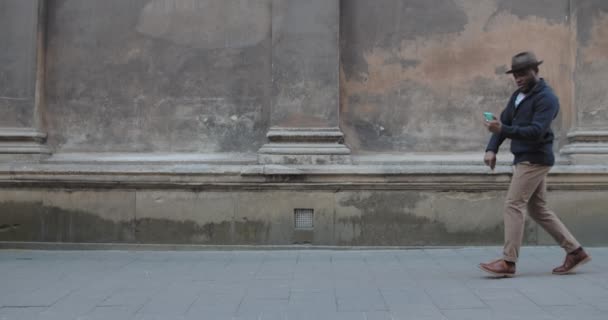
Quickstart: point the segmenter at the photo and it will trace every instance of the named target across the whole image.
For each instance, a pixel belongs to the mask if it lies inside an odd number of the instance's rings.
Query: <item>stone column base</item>
[[[568,138],[569,144],[564,147],[560,150],[560,153],[568,156],[578,163],[587,163],[591,164],[598,163],[604,163],[605,165],[608,155],[608,131],[604,130],[598,131],[574,131],[568,134]]]
[[[33,128],[0,128],[0,161],[7,160],[38,160],[50,156],[51,152],[49,148],[44,144],[46,140],[46,134],[40,132]]]
[[[344,138],[343,134],[339,128],[271,128],[267,135],[269,142],[262,147],[258,152],[258,162],[262,164],[351,164],[350,152],[350,149],[343,144]]]

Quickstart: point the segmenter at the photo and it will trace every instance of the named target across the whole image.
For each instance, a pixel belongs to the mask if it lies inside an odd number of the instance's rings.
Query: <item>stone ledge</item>
[[[349,155],[350,151],[347,147],[341,144],[333,143],[267,143],[258,151],[262,154],[300,155]]]
[[[587,143],[573,143],[566,146],[560,150],[560,153],[568,155],[587,154],[596,155],[594,154],[603,155],[608,155],[608,143],[594,142],[589,142]]]
[[[42,163],[55,164],[99,164],[103,165],[112,164],[136,164],[146,165],[153,164],[244,164],[255,164],[257,160],[257,154],[253,153],[156,153],[128,153],[107,152],[103,153],[58,153],[47,159]]]
[[[316,245],[309,244],[301,245],[265,245],[261,244],[251,245],[235,245],[231,244],[221,245],[185,244],[159,244],[137,243],[102,243],[52,242],[38,242],[16,241],[0,241],[0,250],[72,250],[76,251],[81,250],[103,250],[138,251],[282,251],[286,250],[290,251],[297,250],[337,250],[341,251],[352,250],[391,250],[448,249],[464,248],[460,245],[447,246],[380,246]],[[481,247],[486,248],[489,246],[465,246],[468,247]]]
[[[0,165],[0,186],[7,187],[101,188],[166,189],[231,190],[362,190],[397,190],[476,191],[505,190],[509,184],[511,168],[507,166],[498,167],[493,173],[481,166],[338,166],[318,168],[263,166],[193,166],[166,168],[126,168],[122,166],[110,168],[102,168],[98,166],[82,167],[42,167],[34,165],[23,165],[18,168],[7,168]],[[548,182],[550,189],[571,190],[608,190],[608,166],[555,166],[550,174]]]
[[[390,155],[356,156],[356,164],[324,165],[300,165],[256,164],[254,155],[245,155],[115,154],[59,154],[40,162],[20,162],[0,163],[0,186],[9,187],[117,188],[160,189],[239,190],[341,190],[347,189],[394,190],[455,190],[472,191],[503,190],[507,188],[512,170],[510,163],[513,159],[507,155],[502,155],[494,172],[482,164],[479,153],[474,154]],[[574,190],[608,190],[608,164],[585,165],[568,163],[567,159],[559,159],[557,165],[552,168],[549,177],[549,187],[553,189]],[[232,161],[226,160],[227,155]]]

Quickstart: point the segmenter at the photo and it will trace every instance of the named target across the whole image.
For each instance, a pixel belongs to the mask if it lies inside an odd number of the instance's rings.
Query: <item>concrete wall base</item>
[[[99,163],[48,161],[40,163],[0,164],[0,241],[19,242],[211,245],[283,245],[306,244],[318,246],[392,246],[499,245],[503,240],[502,208],[511,173],[509,164],[502,161],[494,172],[462,156],[452,161],[434,162],[435,157],[406,159],[394,164],[375,164],[369,159],[356,158],[358,165],[297,166],[190,163]],[[608,245],[608,197],[608,168],[604,165],[556,165],[549,175],[549,204],[584,245]],[[313,209],[313,228],[304,238],[295,227],[294,209]],[[551,238],[530,221],[526,226],[525,243],[541,245],[554,244]]]

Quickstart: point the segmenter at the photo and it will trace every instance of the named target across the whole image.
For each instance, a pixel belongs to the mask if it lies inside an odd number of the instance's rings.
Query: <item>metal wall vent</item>
[[[312,209],[294,209],[294,216],[295,226],[294,226],[296,230],[309,230],[313,229],[314,225],[313,224],[313,218],[314,210]]]

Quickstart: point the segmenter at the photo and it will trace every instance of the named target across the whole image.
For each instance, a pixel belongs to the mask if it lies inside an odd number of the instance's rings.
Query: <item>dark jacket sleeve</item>
[[[486,148],[486,152],[491,151],[495,153],[498,153],[499,148],[506,138],[503,134],[493,134]]]
[[[539,97],[535,104],[534,113],[532,120],[528,125],[518,126],[520,125],[502,125],[501,135],[511,139],[526,140],[533,141],[541,139],[550,128],[552,120],[555,118],[559,110],[559,105],[556,97],[550,94],[546,94]]]

